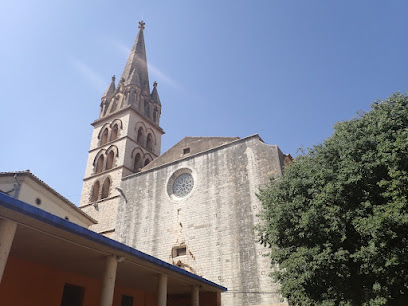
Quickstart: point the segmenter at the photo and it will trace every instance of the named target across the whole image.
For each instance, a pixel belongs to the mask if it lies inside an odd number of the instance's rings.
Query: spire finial
[[[115,82],[115,78],[116,78],[114,74],[112,77],[112,82]]]
[[[145,27],[145,23],[143,20],[139,22],[139,28],[143,30]]]
[[[157,88],[158,83],[157,83],[155,80],[153,84],[154,88]]]

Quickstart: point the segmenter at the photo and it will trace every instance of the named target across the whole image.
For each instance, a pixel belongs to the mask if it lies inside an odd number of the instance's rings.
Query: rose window
[[[180,175],[174,180],[173,187],[173,194],[178,197],[182,198],[186,196],[190,193],[193,188],[194,184],[194,180],[191,174],[189,173],[184,173]]]

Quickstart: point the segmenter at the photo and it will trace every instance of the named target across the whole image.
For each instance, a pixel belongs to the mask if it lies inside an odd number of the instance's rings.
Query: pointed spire
[[[126,64],[121,78],[124,78],[127,85],[131,85],[130,84],[139,86],[142,90],[145,89],[150,92],[148,75],[146,55],[143,31],[145,27],[145,23],[141,20],[139,23],[139,31],[137,35],[136,40],[133,46]]]
[[[152,97],[153,102],[158,104],[161,105],[160,99],[159,96],[157,89],[157,85],[158,85],[156,81],[153,83],[153,87],[154,87],[151,94],[151,99]]]
[[[128,85],[136,85],[140,87],[140,81],[139,76],[136,70],[137,69],[133,69],[130,75],[128,80],[125,83],[126,87]]]
[[[102,97],[103,98],[107,97],[108,99],[114,94],[115,88],[115,75],[113,75],[112,78],[112,80],[110,84],[106,90]]]

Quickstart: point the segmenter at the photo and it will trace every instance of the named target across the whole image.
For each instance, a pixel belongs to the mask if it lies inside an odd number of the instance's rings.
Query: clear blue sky
[[[89,1],[3,0],[0,6],[0,46],[1,131],[0,171],[29,170],[78,205],[92,130],[90,123],[98,118],[100,99],[113,74],[120,76],[138,30],[138,21],[143,18],[146,23],[145,38],[151,85],[156,79],[163,108],[161,124],[166,133],[162,139],[162,153],[186,136],[246,136],[258,133],[266,143],[278,145],[284,153],[295,155],[298,147],[308,147],[321,142],[331,135],[334,122],[351,119],[359,110],[368,110],[373,100],[386,98],[396,91],[407,93],[408,49],[408,1],[271,1]]]

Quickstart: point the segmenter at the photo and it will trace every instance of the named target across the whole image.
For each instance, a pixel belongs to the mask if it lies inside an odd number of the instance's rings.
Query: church
[[[268,249],[258,243],[254,227],[259,221],[261,206],[256,194],[260,188],[269,182],[270,177],[280,177],[285,166],[291,161],[291,157],[282,153],[278,146],[265,144],[259,135],[252,135],[244,138],[234,137],[186,137],[161,155],[161,138],[164,132],[160,125],[162,106],[155,81],[151,91],[148,74],[144,35],[145,24],[142,20],[139,24],[139,31],[120,79],[114,77],[101,99],[99,118],[92,123],[93,131],[79,208],[99,222],[89,227],[94,231],[113,239],[228,288],[221,296],[222,305],[287,305],[277,292],[278,287],[269,275],[273,268],[267,256]]]

